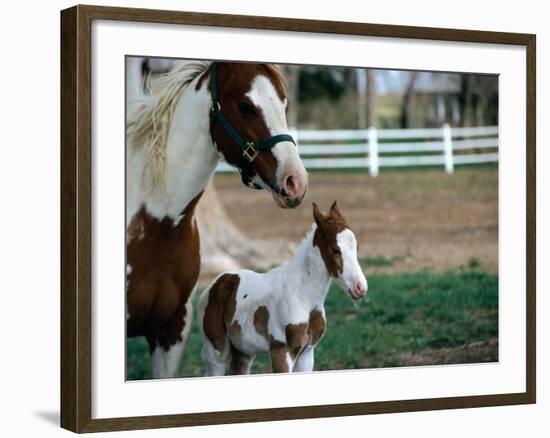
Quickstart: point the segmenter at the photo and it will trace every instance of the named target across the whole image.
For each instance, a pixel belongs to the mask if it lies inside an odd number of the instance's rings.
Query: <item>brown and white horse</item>
[[[221,158],[240,170],[247,185],[270,191],[278,207],[291,208],[300,204],[307,190],[307,174],[288,131],[285,113],[288,104],[282,74],[275,66],[267,64],[193,62],[183,63],[159,81],[160,92],[157,97],[141,96],[137,102],[129,102],[135,109],[127,121],[127,337],[145,336],[150,347],[153,377],[175,377],[189,335],[192,317],[191,303],[200,269],[200,246],[197,225],[194,215],[195,209]],[[247,142],[245,148],[236,141],[235,133]],[[254,145],[263,145],[260,150],[254,151]],[[223,113],[223,123],[217,118]]]
[[[324,303],[332,277],[356,301],[367,294],[367,282],[357,259],[357,242],[335,202],[327,215],[322,214],[314,203],[314,224],[292,259],[281,266],[264,273],[242,270],[222,274],[202,292],[199,303],[198,315],[203,339],[202,355],[207,367],[207,375],[248,374],[257,353],[270,353],[273,372],[313,371],[314,351],[326,328]]]

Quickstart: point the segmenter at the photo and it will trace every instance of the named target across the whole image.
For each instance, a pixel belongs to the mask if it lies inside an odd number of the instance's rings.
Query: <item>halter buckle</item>
[[[215,101],[214,103],[213,101],[213,105],[211,109],[211,110],[213,113],[217,113],[221,111],[221,106],[219,101]]]
[[[249,162],[253,162],[258,155],[259,151],[255,149],[254,144],[253,142],[248,142],[247,144],[246,142],[246,147],[243,151],[243,156],[246,157]]]

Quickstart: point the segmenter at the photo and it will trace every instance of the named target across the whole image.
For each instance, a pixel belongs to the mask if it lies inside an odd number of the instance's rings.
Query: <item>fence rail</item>
[[[453,173],[455,165],[490,163],[498,161],[498,126],[452,128],[446,124],[440,128],[420,129],[392,129],[380,130],[373,128],[358,130],[308,130],[290,131],[298,143],[298,150],[307,169],[368,168],[371,175],[377,176],[382,167],[442,166],[448,174]],[[234,171],[225,163],[220,163],[217,169],[218,172]],[[395,155],[404,153],[410,155]]]

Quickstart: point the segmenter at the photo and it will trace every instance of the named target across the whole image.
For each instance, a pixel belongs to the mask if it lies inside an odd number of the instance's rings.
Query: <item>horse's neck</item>
[[[294,257],[284,265],[285,273],[288,277],[290,281],[296,282],[300,285],[298,294],[301,294],[301,298],[310,305],[311,309],[323,304],[330,284],[331,277],[327,270],[318,248],[313,245],[313,238],[316,227],[315,224],[300,245]]]
[[[152,188],[144,178],[148,177],[144,170],[147,157],[145,148],[136,149],[128,160],[127,214],[128,222],[143,205],[149,214],[158,219],[168,217],[176,221],[185,208],[208,184],[219,161],[219,155],[211,139],[209,129],[209,113],[211,101],[207,86],[195,91],[196,78],[183,91],[173,115],[167,143],[164,180],[158,187]]]

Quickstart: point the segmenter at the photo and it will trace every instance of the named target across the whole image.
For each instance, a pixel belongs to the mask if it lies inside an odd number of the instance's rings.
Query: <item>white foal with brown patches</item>
[[[292,260],[266,273],[258,273],[247,270],[223,273],[202,292],[199,305],[199,318],[203,340],[202,354],[207,366],[207,375],[248,374],[256,354],[263,352],[270,353],[273,372],[313,371],[314,362],[314,349],[324,333],[326,325],[324,303],[332,277],[355,300],[364,297],[367,291],[367,282],[357,259],[357,242],[335,202],[327,216],[321,213],[316,204],[312,204],[315,222]]]

